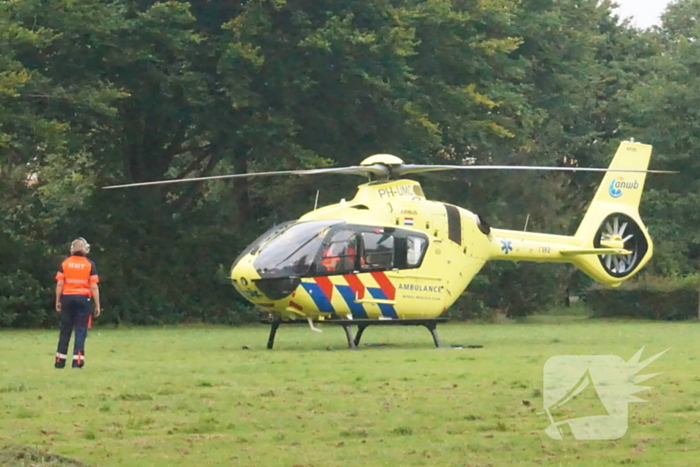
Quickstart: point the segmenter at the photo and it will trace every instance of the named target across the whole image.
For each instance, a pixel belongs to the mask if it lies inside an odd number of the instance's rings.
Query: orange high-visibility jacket
[[[97,274],[97,270],[94,262],[83,256],[73,255],[64,260],[61,264],[60,268],[55,277],[57,281],[64,281],[64,285],[62,294],[67,295],[84,295],[89,297],[93,296],[90,289],[90,283],[99,283],[99,278]]]

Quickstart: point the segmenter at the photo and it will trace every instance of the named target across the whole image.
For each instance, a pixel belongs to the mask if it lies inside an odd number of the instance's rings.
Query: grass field
[[[198,465],[318,467],[355,466],[660,465],[677,466],[696,465],[700,448],[700,343],[700,324],[537,317],[521,323],[497,324],[449,324],[439,328],[444,344],[484,344],[482,349],[433,349],[429,333],[423,328],[368,328],[363,341],[390,345],[346,351],[342,329],[327,326],[322,335],[301,327],[281,327],[274,351],[265,350],[268,328],[258,326],[237,328],[207,327],[93,329],[88,339],[85,370],[52,369],[57,331],[5,331],[0,334],[0,446],[26,446],[66,456],[94,466],[131,465],[165,466]],[[543,367],[548,358],[557,355],[617,355],[627,360],[645,345],[644,357],[672,348],[640,374],[663,372],[643,384],[654,387],[636,395],[650,402],[629,405],[629,430],[620,440],[608,441],[551,440],[543,431],[549,424],[542,407]],[[64,465],[57,461],[12,465]]]

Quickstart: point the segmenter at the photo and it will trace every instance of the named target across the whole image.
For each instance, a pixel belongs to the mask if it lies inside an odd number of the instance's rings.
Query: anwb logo
[[[639,184],[637,180],[635,180],[632,182],[625,182],[624,177],[619,177],[619,178],[612,180],[609,186],[608,190],[610,196],[614,198],[618,198],[623,195],[623,189],[639,189]]]
[[[641,362],[639,360],[644,349],[642,348],[627,362],[617,356],[557,356],[549,358],[544,367],[544,410],[550,422],[545,431],[552,439],[562,439],[570,435],[579,440],[612,440],[621,438],[626,432],[628,427],[628,403],[633,402],[647,402],[632,395],[651,387],[635,385],[659,374],[635,375],[665,353],[668,349]]]

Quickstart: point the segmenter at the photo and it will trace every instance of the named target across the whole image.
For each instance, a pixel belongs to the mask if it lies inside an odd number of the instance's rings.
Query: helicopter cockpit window
[[[360,265],[362,270],[377,270],[392,269],[394,266],[394,236],[385,232],[378,233],[372,232],[361,232],[361,263]]]
[[[356,232],[349,230],[340,230],[331,234],[323,251],[317,268],[319,273],[338,274],[342,274],[349,273],[356,270],[357,256],[357,237]]]
[[[242,258],[248,254],[256,252],[264,243],[272,238],[276,235],[288,228],[290,225],[294,224],[294,221],[288,221],[274,226],[261,235],[252,243],[242,251],[234,261],[233,264],[234,265]]]
[[[322,245],[325,238],[332,226],[342,223],[342,221],[316,221],[302,222],[292,225],[272,238],[268,242],[261,245],[253,264],[261,278],[272,278],[296,276],[303,276],[308,273],[318,252]]]
[[[414,236],[407,236],[407,267],[416,267],[420,265],[421,261],[427,245],[427,241],[425,238]]]

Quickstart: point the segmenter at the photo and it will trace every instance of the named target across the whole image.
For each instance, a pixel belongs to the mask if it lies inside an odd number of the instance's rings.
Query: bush
[[[592,311],[594,317],[629,317],[662,320],[681,320],[695,318],[698,314],[698,285],[700,277],[696,275],[682,277],[659,277],[647,276],[632,282],[625,282],[618,289],[607,288],[598,284],[594,285],[586,294],[585,300]]]
[[[36,278],[24,271],[10,271],[0,274],[0,327],[17,327],[24,328],[42,325],[47,326],[55,323],[51,320],[55,317],[53,298],[51,289],[41,284]]]
[[[481,299],[476,294],[469,292],[464,292],[460,297],[448,310],[445,316],[453,320],[459,321],[472,320],[492,320],[494,315],[496,314],[496,310],[487,307]]]

